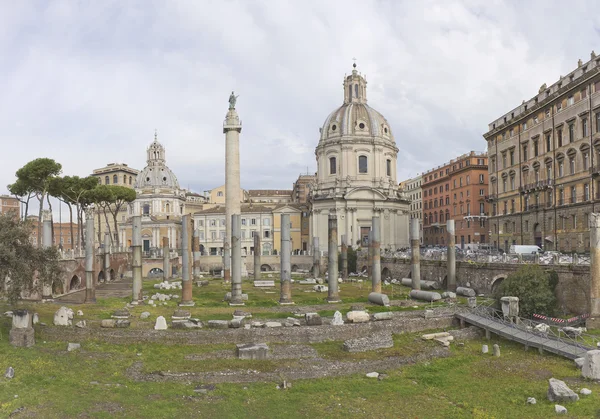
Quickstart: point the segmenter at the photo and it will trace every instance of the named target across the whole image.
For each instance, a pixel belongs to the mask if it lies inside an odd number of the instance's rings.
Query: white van
[[[538,246],[534,245],[511,245],[509,251],[510,254],[540,254],[544,251]]]

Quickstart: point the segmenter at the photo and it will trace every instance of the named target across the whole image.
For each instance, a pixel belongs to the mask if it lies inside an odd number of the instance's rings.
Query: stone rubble
[[[500,348],[498,344],[494,344],[493,347],[493,356],[498,357],[500,357]]]
[[[366,323],[370,321],[370,317],[368,313],[364,311],[350,311],[346,314],[346,318],[349,323]]]
[[[81,347],[80,343],[68,343],[67,350],[69,352],[70,352],[81,349]]]
[[[39,323],[39,317],[38,313],[33,313],[33,320],[32,322],[34,325]]]
[[[318,326],[322,325],[322,320],[319,314],[317,313],[306,313],[305,316],[306,324],[309,326]]]
[[[142,312],[140,316],[140,319],[146,319],[150,317],[151,313],[146,311],[144,312]]]
[[[71,326],[73,317],[73,310],[69,308],[62,306],[64,307],[60,307],[54,315],[54,319],[53,321],[54,325],[59,326]],[[11,314],[12,317],[12,311]]]
[[[556,404],[555,407],[555,413],[560,414],[565,414],[567,413],[567,409],[564,406]]]
[[[393,317],[393,312],[378,312],[380,313],[376,313],[373,315],[373,319],[376,321],[388,320],[392,320],[394,316]]]
[[[104,328],[112,328],[116,327],[116,320],[114,319],[103,319],[101,322],[101,327]]]
[[[337,311],[334,314],[332,322],[331,320],[331,325],[337,326],[345,324],[344,323],[343,318],[341,312]]]
[[[229,328],[229,321],[225,320],[209,320],[208,323],[208,327],[211,328],[221,329],[225,329]]]
[[[587,395],[591,395],[592,393],[593,392],[589,389],[587,388],[583,388],[580,390],[580,394],[587,396]]]
[[[167,323],[165,317],[161,316],[158,316],[155,323],[154,329],[157,330],[165,330],[168,328]]]
[[[14,378],[15,372],[14,368],[11,366],[9,366],[6,370],[5,374],[5,378],[10,379]]]
[[[528,397],[527,400],[527,404],[535,405],[537,403],[536,399],[532,397]]]
[[[78,322],[75,325],[75,327],[82,328],[86,328],[87,326],[87,324],[85,320],[82,320]]]
[[[84,315],[82,310],[78,310],[77,312],[77,316],[82,316]]]
[[[379,377],[379,373],[377,372],[371,372],[366,374],[366,377],[371,378],[377,378]]]
[[[379,332],[366,337],[346,340],[343,345],[343,350],[349,352],[363,352],[385,348],[391,348],[394,344],[391,332]]]
[[[488,345],[484,344],[482,346],[482,353],[485,354],[489,353],[489,350]]]
[[[260,343],[256,344],[236,344],[236,354],[239,359],[262,360],[268,359],[269,353],[269,347],[264,343]]]
[[[553,402],[558,401],[575,401],[579,400],[579,396],[568,387],[565,382],[554,378],[549,378],[549,386],[547,394],[548,400]]]

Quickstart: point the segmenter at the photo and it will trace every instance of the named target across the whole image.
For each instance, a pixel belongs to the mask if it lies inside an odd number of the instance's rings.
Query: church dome
[[[179,189],[178,181],[175,175],[166,165],[165,149],[163,145],[157,141],[157,136],[155,132],[155,138],[147,150],[147,166],[138,174],[135,187],[137,189],[152,188],[160,188]]]
[[[350,136],[358,140],[361,136],[370,137],[376,137],[388,142],[396,144],[388,122],[383,115],[374,109],[367,105],[366,88],[367,83],[365,78],[357,72],[355,66],[351,75],[345,77],[344,84],[344,103],[338,108],[331,112],[325,121],[321,130],[320,143],[330,140],[335,140]]]

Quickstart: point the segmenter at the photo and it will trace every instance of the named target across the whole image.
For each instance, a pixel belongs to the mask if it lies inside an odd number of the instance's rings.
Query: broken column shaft
[[[141,219],[141,215],[132,216],[132,249],[133,253],[132,268],[133,281],[132,298],[132,303],[138,303],[143,301],[142,294],[142,250]]]
[[[194,230],[193,234],[192,243],[193,265],[193,279],[200,279],[200,247],[199,234],[198,230]]]
[[[372,217],[371,253],[371,260],[372,292],[381,293],[381,263],[380,240],[381,236],[380,227],[380,221],[379,217]]]
[[[241,214],[233,214],[231,218],[232,233],[231,240],[232,245],[231,252],[231,296],[230,305],[244,305],[242,297],[242,282],[241,275],[242,271],[241,242],[240,238],[241,234]]]
[[[291,234],[290,215],[285,213],[281,215],[281,235],[280,274],[281,290],[279,304],[293,304],[291,296]]]
[[[223,245],[223,277],[224,283],[228,284],[231,283],[231,258],[230,245],[226,239]]]
[[[85,238],[85,266],[86,288],[86,295],[85,302],[96,302],[95,293],[95,287],[93,267],[94,267],[94,221],[93,210],[89,209],[86,213],[86,223],[85,227],[86,231]]]
[[[446,229],[447,227],[447,285],[446,290],[452,292],[456,292],[456,262],[455,235],[455,220],[447,220]]]
[[[103,265],[104,273],[104,277],[107,282],[111,279],[110,274],[110,264],[111,242],[110,234],[105,232],[104,242],[103,254],[104,258],[104,267]]]
[[[192,286],[190,263],[191,259],[192,224],[191,215],[187,214],[182,217],[182,300],[179,306],[193,306],[194,304],[192,294],[193,287]]]
[[[348,278],[348,253],[347,236],[342,234],[341,239],[341,265],[342,263],[341,270],[342,280],[343,282],[347,282]]]
[[[321,256],[319,246],[319,238],[317,237],[313,237],[313,244],[312,248],[313,254],[313,274],[314,278],[318,278],[321,276],[320,267],[320,262]]]
[[[411,270],[412,288],[415,290],[420,290],[420,281],[421,277],[420,272],[420,249],[419,226],[419,220],[415,218],[410,220],[410,233],[411,255]]]
[[[338,287],[338,264],[337,217],[334,215],[329,215],[328,222],[328,294],[327,301],[331,303],[340,301]]]
[[[260,280],[261,278],[261,244],[260,235],[255,233],[254,238],[254,280]]]
[[[170,277],[170,255],[169,238],[167,237],[163,237],[162,241],[163,251],[163,281],[167,281]]]

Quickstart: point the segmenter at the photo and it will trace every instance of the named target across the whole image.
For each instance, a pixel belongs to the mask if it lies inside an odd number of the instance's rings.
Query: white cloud
[[[575,67],[578,57],[586,60],[597,43],[600,22],[594,2],[570,2],[568,13],[548,2],[448,1],[192,1],[165,1],[49,2],[45,9],[36,2],[5,2],[0,4],[0,127],[0,141],[6,156],[0,170],[0,191],[14,180],[14,172],[28,161],[41,156],[53,157],[63,164],[65,174],[85,175],[109,162],[124,162],[141,169],[145,163],[145,147],[151,142],[155,127],[167,151],[168,163],[183,185],[200,191],[224,184],[224,137],[221,129],[231,89],[240,95],[237,107],[243,122],[241,141],[242,185],[247,188],[289,188],[300,172],[315,171],[314,150],[324,118],[341,103],[343,74],[351,71],[352,57],[358,58],[359,70],[367,75],[369,104],[386,116],[392,127],[400,152],[398,160],[399,180],[438,165],[467,151],[486,149],[482,136],[489,122],[533,96],[542,83],[552,83]]]

